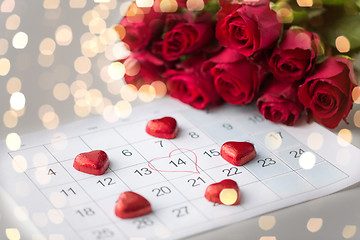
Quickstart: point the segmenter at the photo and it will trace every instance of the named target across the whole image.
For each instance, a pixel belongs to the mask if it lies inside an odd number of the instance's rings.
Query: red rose
[[[321,51],[321,44],[319,36],[315,33],[307,32],[309,31],[294,28],[288,30],[284,32],[282,41],[279,46],[273,52],[268,62],[269,71],[273,73],[274,77],[279,80],[292,82],[298,80],[302,79],[305,75],[311,71],[315,65],[318,55]]]
[[[130,48],[131,51],[138,51],[143,49],[147,47],[151,40],[155,38],[160,37],[163,29],[164,23],[163,17],[162,13],[154,12],[152,8],[143,14],[143,15],[135,17],[127,17],[125,16],[119,24],[121,26],[125,28],[125,35],[122,41],[126,43]]]
[[[216,56],[208,61],[215,65],[211,69],[211,73],[214,78],[214,83],[217,91],[222,98],[227,102],[233,104],[240,104],[242,105],[250,103],[258,92],[263,78],[263,72],[259,66],[254,64],[242,55],[231,49],[226,49]]]
[[[220,102],[220,98],[215,89],[211,75],[201,71],[200,66],[201,61],[193,58],[182,63],[182,69],[176,70],[168,70],[164,75],[167,81],[168,94],[172,97],[176,98],[185,103],[190,105],[195,108],[202,109],[206,107],[211,104],[214,105],[218,104]],[[189,66],[194,65],[191,67]]]
[[[267,84],[262,94],[258,99],[256,103],[259,110],[262,115],[267,119],[273,122],[279,123],[283,123],[287,125],[292,126],[300,116],[304,108],[302,104],[299,101],[297,95],[298,88],[298,84],[272,80]]]
[[[183,55],[193,53],[201,48],[205,45],[212,39],[213,35],[212,22],[206,22],[204,23],[180,23],[178,24],[164,35],[163,46],[162,50],[164,59],[171,61],[179,59]]]
[[[144,84],[150,84],[154,81],[161,80],[161,75],[166,69],[164,61],[156,57],[148,51],[144,51],[140,52],[133,52],[129,57],[122,61],[125,66],[126,73],[124,77],[126,82],[126,83],[135,85],[138,88]]]
[[[269,8],[269,1],[267,1],[262,5],[256,5],[256,6],[241,4],[232,4],[225,2],[224,3],[221,9],[217,14],[218,21],[216,27],[216,37],[223,46],[235,49],[240,53],[246,56],[250,56],[257,51],[270,47],[278,38],[281,32],[281,24],[277,19],[276,13]]]
[[[321,124],[329,128],[335,128],[341,120],[346,118],[352,106],[352,99],[351,94],[356,82],[352,64],[348,59],[341,57],[330,57],[316,68],[314,74],[306,78],[304,83],[299,87],[298,96],[300,101],[305,107],[310,117],[312,117]]]

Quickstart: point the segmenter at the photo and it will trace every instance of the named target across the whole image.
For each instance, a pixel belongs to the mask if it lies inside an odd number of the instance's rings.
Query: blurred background
[[[134,106],[163,97],[167,91],[165,85],[159,81],[138,89],[124,83],[125,65],[113,61],[127,57],[129,53],[127,47],[120,40],[126,33],[120,28],[114,28],[126,13],[131,1],[115,0],[39,0],[35,1],[13,0],[0,0],[0,140],[6,140],[7,149],[15,150],[20,147],[22,134],[44,129],[54,129],[61,125],[91,116],[100,115],[110,122],[129,116]],[[325,239],[355,239],[359,237],[360,217],[357,213],[360,209],[359,200],[360,187],[346,191],[262,216],[229,226],[220,231],[213,231],[191,239],[235,239],[258,239],[265,240],[288,239]],[[351,143],[360,148],[360,87],[353,92],[354,106],[347,119],[348,124],[343,121],[333,131],[340,139],[339,144],[345,145]],[[339,36],[337,48],[344,52],[349,51],[343,36]],[[7,219],[0,216],[0,221],[15,221],[14,226],[21,225],[21,221]],[[360,72],[360,57],[358,53],[354,65]],[[163,0],[172,6],[175,0]],[[282,14],[290,14],[286,5]]]
[[[30,1],[10,0],[2,0],[0,4],[0,109],[1,116],[0,133],[0,139],[7,139],[7,144],[10,149],[17,149],[19,145],[19,135],[28,132],[44,129],[53,129],[62,124],[93,115],[103,115],[105,119],[111,122],[127,117],[131,112],[132,106],[144,102],[148,102],[165,94],[166,90],[165,85],[160,82],[156,82],[138,89],[124,84],[123,77],[125,73],[125,68],[123,64],[113,61],[124,58],[129,54],[127,47],[119,40],[125,33],[123,29],[114,30],[116,25],[126,13],[131,1],[105,0],[71,0],[67,1],[53,0]]]

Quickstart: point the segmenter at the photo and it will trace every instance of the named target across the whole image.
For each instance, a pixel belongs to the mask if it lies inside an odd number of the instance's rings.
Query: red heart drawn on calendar
[[[158,157],[151,160],[148,163],[149,168],[150,168],[155,171],[162,172],[178,172],[201,173],[198,171],[197,160],[197,155],[192,151],[188,149],[175,149],[170,152],[168,156],[162,157]],[[186,153],[190,153],[191,154],[186,154]]]

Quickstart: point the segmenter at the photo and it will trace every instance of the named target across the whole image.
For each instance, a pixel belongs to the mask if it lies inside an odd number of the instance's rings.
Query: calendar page
[[[239,107],[226,105],[206,111],[202,111],[191,108],[172,99],[165,98],[134,108],[130,117],[111,123],[107,122],[101,117],[89,118],[54,129],[21,136],[22,144],[20,149],[13,151],[7,150],[5,140],[1,144],[1,160],[0,165],[1,191],[6,193],[6,199],[2,199],[2,203],[23,212],[30,216],[27,225],[29,232],[36,232],[48,239],[80,239],[87,240],[106,239],[177,239],[226,225],[281,208],[333,193],[358,182],[360,178],[360,150],[350,144],[340,144],[335,134],[314,123],[291,127],[272,123],[262,117],[254,106]],[[126,191],[132,191],[142,195],[150,202],[153,210],[151,214],[131,219],[121,219],[115,216],[115,205],[120,193]],[[241,193],[240,205],[230,206],[215,204],[206,200],[204,196],[206,186],[224,179],[231,179],[237,182]],[[80,172],[73,168],[74,157],[78,154],[92,150],[103,150],[109,155],[110,167],[103,175],[95,176]],[[254,159],[242,166],[231,165],[220,156],[220,146],[227,141],[247,141],[254,144],[257,154]],[[176,119],[179,129],[177,138],[169,140],[152,137],[144,131],[148,120],[169,116]]]

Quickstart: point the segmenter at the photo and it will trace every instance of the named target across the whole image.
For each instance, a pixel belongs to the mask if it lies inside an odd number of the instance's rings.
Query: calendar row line
[[[167,140],[150,137],[150,139],[135,143],[105,149],[109,156],[115,158],[115,162],[124,161],[125,166],[128,164],[136,164],[145,160],[149,161],[155,158],[166,156],[174,149],[181,148],[192,150],[215,144],[212,140],[203,133],[198,131],[189,131],[182,134],[175,140]],[[69,160],[73,160],[76,155],[82,152],[98,149],[105,150],[100,146],[95,148],[95,144],[90,144],[81,138],[77,137],[53,144],[35,147],[14,152],[10,152],[10,155],[17,161],[21,163],[26,161],[26,169],[43,166],[49,164]],[[227,136],[227,140],[240,141],[248,141],[254,144],[255,148],[258,153],[277,152],[280,146],[283,151],[293,146],[299,146],[302,152],[307,151],[311,151],[306,147],[301,145],[284,131],[278,131],[253,137],[240,136],[237,139]],[[219,151],[222,144],[221,140],[216,142],[218,146],[215,146],[214,151]],[[102,142],[101,137],[96,137],[93,141]],[[293,152],[295,157],[300,154]],[[205,151],[201,154],[211,154]]]
[[[203,197],[206,187],[211,184],[222,180],[226,178],[235,180],[241,188],[253,183],[259,182],[264,184],[276,195],[283,198],[311,190],[324,187],[348,177],[347,175],[337,170],[330,164],[326,162],[318,163],[311,171],[306,170],[292,171],[277,175],[268,179],[260,180],[258,179],[245,169],[228,165],[225,167],[215,168],[211,171],[196,173],[167,181],[173,186],[170,187],[166,185],[167,180],[159,174],[151,173],[157,175],[152,178],[140,180],[125,178],[120,179],[114,172],[109,172],[104,175],[75,182],[74,181],[46,188],[39,188],[49,200],[56,208],[62,208],[75,205],[102,199],[112,196],[118,197],[121,192],[130,190],[138,192],[150,199],[154,199],[155,197],[164,195],[168,192],[177,192],[177,199],[182,201],[191,200]],[[166,206],[166,202],[162,203],[156,198],[155,209],[158,203],[159,207]],[[331,179],[326,177],[328,173],[333,174]],[[175,187],[175,190],[168,190]],[[146,172],[143,172],[145,177]]]

